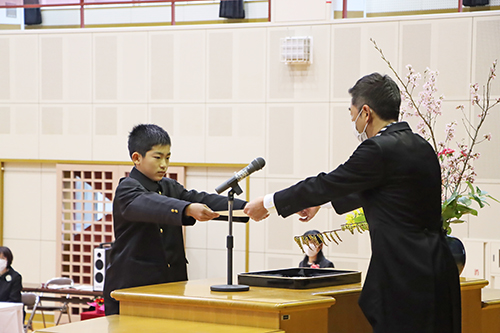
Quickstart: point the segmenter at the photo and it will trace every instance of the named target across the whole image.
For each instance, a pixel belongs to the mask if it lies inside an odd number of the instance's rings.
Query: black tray
[[[306,289],[322,287],[357,283],[361,281],[361,272],[357,271],[330,269],[298,268],[289,268],[283,269],[243,273],[238,274],[238,284],[253,286],[266,287],[297,289]]]

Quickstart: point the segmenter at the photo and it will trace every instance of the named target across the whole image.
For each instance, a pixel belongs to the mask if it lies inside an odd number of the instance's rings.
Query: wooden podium
[[[325,333],[373,333],[371,328],[361,311],[357,303],[361,290],[361,283],[338,286],[302,290],[259,287],[250,287],[250,291],[240,292],[212,292],[209,286],[223,282],[219,280],[198,280],[117,290],[111,295],[121,302],[120,315],[93,319],[45,329],[36,332],[67,333],[80,333],[92,331],[119,332],[137,332],[139,328],[157,328],[163,331],[190,333],[194,332],[217,333],[230,332],[267,333],[273,332],[300,333],[306,332]],[[484,321],[481,298],[481,290],[489,283],[485,279],[461,279],[463,333],[472,333],[491,332],[482,329],[483,323],[488,325],[489,321]]]
[[[189,281],[133,288],[114,291],[111,295],[120,301],[120,313],[123,315],[161,318],[277,329],[292,333],[314,332],[321,333],[357,333],[372,332],[371,327],[362,313],[357,303],[361,290],[361,283],[301,290],[259,287],[251,287],[247,292],[210,292],[210,285],[222,282],[218,280],[195,280]],[[461,278],[463,333],[481,333],[481,289],[487,285],[488,281],[480,279],[469,279]]]

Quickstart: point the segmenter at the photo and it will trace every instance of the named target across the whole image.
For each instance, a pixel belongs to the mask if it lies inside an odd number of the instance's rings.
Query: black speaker
[[[93,291],[103,291],[106,272],[107,267],[110,262],[109,257],[110,259],[110,252],[112,243],[101,243],[98,247],[94,248],[93,259],[94,259],[93,264],[94,262],[93,269],[94,269],[93,274]]]

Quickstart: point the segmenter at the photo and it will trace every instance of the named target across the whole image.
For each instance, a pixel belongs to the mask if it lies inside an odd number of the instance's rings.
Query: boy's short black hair
[[[7,261],[7,268],[10,268],[13,261],[13,255],[11,251],[8,247],[2,246],[0,246],[0,253],[4,256]]]
[[[353,87],[348,90],[352,97],[351,104],[360,110],[363,105],[367,105],[373,110],[374,110],[381,119],[386,121],[399,119],[400,106],[401,102],[401,93],[396,83],[387,75],[382,75],[378,73],[372,73],[359,79]]]
[[[152,124],[142,124],[135,126],[129,134],[128,143],[128,147],[130,158],[134,152],[137,152],[143,156],[155,146],[157,145],[166,146],[166,145],[170,146],[171,142],[170,138],[168,134],[164,129],[159,126]]]

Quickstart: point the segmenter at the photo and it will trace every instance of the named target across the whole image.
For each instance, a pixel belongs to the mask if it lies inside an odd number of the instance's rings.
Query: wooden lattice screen
[[[57,275],[72,278],[75,284],[92,285],[93,279],[93,249],[104,243],[110,243],[114,241],[113,232],[112,203],[115,189],[121,177],[128,176],[131,166],[94,165],[58,164],[56,169],[58,186],[58,221],[57,247],[60,252],[57,253]],[[170,167],[167,176],[174,179],[183,184],[185,179],[184,167]],[[72,314],[78,315],[82,308],[72,306]]]

